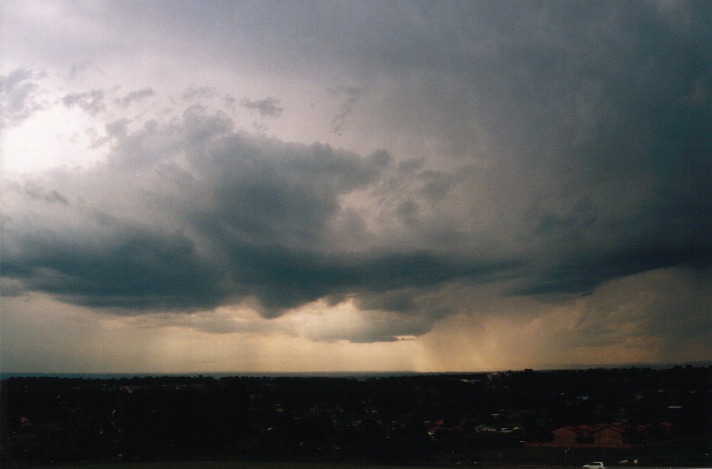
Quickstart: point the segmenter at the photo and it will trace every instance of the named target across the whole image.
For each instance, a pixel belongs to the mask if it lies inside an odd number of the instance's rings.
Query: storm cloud
[[[399,249],[397,239],[384,239],[381,233],[367,231],[361,218],[390,216],[388,202],[360,214],[343,200],[358,191],[365,198],[398,198],[389,194],[389,185],[402,186],[401,179],[423,177],[422,173],[398,171],[387,152],[377,151],[365,157],[319,144],[305,145],[262,138],[235,131],[229,118],[191,106],[177,125],[161,126],[150,123],[136,132],[120,135],[106,163],[84,171],[57,171],[43,179],[11,185],[5,225],[5,275],[25,282],[29,288],[48,292],[78,304],[127,310],[204,309],[254,296],[269,316],[320,298],[342,295],[389,296],[403,287],[431,289],[442,283],[464,278],[484,282],[516,266],[514,260],[469,256],[453,251],[434,252],[426,243]],[[402,310],[416,306],[412,299],[399,307],[399,301],[364,299],[362,303],[383,309]],[[361,231],[351,231],[348,242],[342,241],[342,231],[360,225]]]
[[[543,344],[587,347],[584,337],[617,351],[638,330],[660,359],[686,337],[693,337],[698,351],[712,332],[702,313],[710,304],[712,203],[712,9],[707,2],[427,2],[290,4],[267,2],[216,3],[209,8],[191,1],[176,3],[172,20],[134,1],[102,6],[95,12],[62,3],[62,11],[102,40],[77,42],[72,60],[54,46],[59,30],[51,29],[33,39],[33,55],[9,54],[10,72],[4,79],[3,127],[15,131],[4,151],[10,170],[3,175],[3,280],[14,297],[35,294],[118,318],[151,318],[209,333],[278,332],[315,341],[388,342],[431,337],[453,324],[476,335],[510,324],[536,329],[549,318],[549,330],[535,334]],[[60,164],[28,172],[11,170],[32,155],[30,117],[46,115],[45,123],[63,121],[52,114],[78,110],[85,120],[52,136],[70,160],[83,151],[93,151],[91,164]],[[43,20],[12,10],[16,30]],[[66,78],[42,81],[31,60]],[[666,341],[663,325],[672,321],[679,325]],[[98,64],[78,75],[74,63]],[[113,51],[104,61],[99,42]]]

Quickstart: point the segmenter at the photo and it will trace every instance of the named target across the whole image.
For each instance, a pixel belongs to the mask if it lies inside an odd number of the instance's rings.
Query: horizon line
[[[168,376],[173,377],[233,377],[257,377],[261,376],[270,377],[285,377],[292,376],[307,377],[312,376],[317,377],[370,376],[445,375],[484,374],[529,371],[545,372],[554,371],[602,369],[647,368],[664,369],[679,366],[707,367],[712,365],[712,361],[700,360],[696,361],[663,363],[648,363],[644,362],[615,364],[574,364],[534,367],[485,370],[418,371],[414,370],[365,370],[355,371],[351,370],[299,371],[179,371],[175,372],[169,371],[138,371],[134,372],[126,371],[0,371],[0,379],[15,377],[160,377]]]

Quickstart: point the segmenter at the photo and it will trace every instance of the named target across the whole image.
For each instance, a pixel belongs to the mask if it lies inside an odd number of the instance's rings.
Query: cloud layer
[[[12,3],[3,20],[15,38],[4,54],[2,126],[9,140],[3,146],[3,279],[5,296],[45,295],[57,302],[123,318],[144,317],[209,333],[278,332],[319,341],[384,342],[442,336],[446,324],[481,335],[480,324],[501,335],[503,325],[550,324],[534,336],[562,349],[588,336],[608,345],[645,342],[647,356],[662,359],[688,337],[703,355],[712,330],[701,314],[711,305],[707,293],[712,258],[712,46],[712,8],[705,2],[649,3],[343,3],[218,3],[177,2],[169,19],[163,9],[131,2],[82,8],[62,1],[46,12]],[[665,341],[663,325],[673,321],[681,327]],[[56,13],[64,26],[40,28]],[[21,42],[30,27],[41,32],[27,44]],[[61,38],[73,55],[52,46]],[[30,136],[44,134],[43,146]]]
[[[418,164],[396,163],[383,149],[364,157],[325,145],[289,143],[235,131],[231,120],[221,113],[210,114],[198,106],[189,107],[181,120],[168,126],[150,122],[135,132],[117,134],[106,162],[85,170],[56,170],[41,178],[8,184],[5,226],[5,274],[34,289],[51,293],[78,304],[128,310],[201,310],[253,297],[267,317],[325,297],[337,299],[355,295],[363,306],[404,312],[415,308],[419,291],[457,280],[488,281],[513,269],[518,261],[447,248],[445,240],[436,239],[437,233],[422,239],[421,229],[414,229],[413,211],[421,204],[430,212],[446,195],[444,188],[433,192],[432,186],[447,186],[454,176],[423,170]],[[396,193],[412,186],[405,201]],[[383,218],[388,223],[372,223]]]

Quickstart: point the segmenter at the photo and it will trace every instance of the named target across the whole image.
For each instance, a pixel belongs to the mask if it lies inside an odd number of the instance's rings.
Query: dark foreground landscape
[[[346,466],[358,464],[421,466],[473,465],[484,466],[578,466],[593,461],[602,461],[608,466],[654,467],[659,466],[685,466],[712,467],[712,366],[678,366],[665,369],[641,368],[451,374],[427,374],[384,377],[176,377],[92,378],[12,377],[1,380],[0,467],[39,465],[140,464],[144,468],[205,467],[288,467],[303,463]]]

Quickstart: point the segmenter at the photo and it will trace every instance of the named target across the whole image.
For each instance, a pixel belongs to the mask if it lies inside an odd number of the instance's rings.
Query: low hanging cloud
[[[367,193],[383,183],[394,169],[388,154],[380,151],[365,157],[319,145],[289,144],[233,131],[229,118],[196,107],[189,109],[178,126],[147,124],[146,128],[130,134],[116,133],[118,141],[106,164],[84,171],[59,170],[46,179],[11,186],[5,230],[5,276],[23,281],[28,289],[48,292],[73,303],[128,312],[203,309],[255,297],[260,313],[270,317],[321,298],[356,295],[367,309],[416,310],[418,291],[407,303],[393,299],[394,292],[404,288],[431,288],[460,277],[484,282],[513,267],[511,260],[463,258],[452,253],[431,253],[427,246],[401,250],[393,240],[382,246],[377,235],[361,232],[361,245],[347,246],[340,241],[340,221],[347,209],[339,200],[361,190]],[[374,214],[349,212],[357,218]],[[179,161],[185,152],[188,167]]]
[[[616,237],[602,236],[610,231],[587,218],[543,223],[539,217],[533,228],[522,219],[521,231],[538,230],[539,243],[524,250],[505,247],[498,253],[478,252],[475,246],[492,244],[495,225],[482,232],[467,232],[469,221],[446,217],[453,202],[462,202],[457,189],[468,182],[453,174],[428,170],[420,164],[398,163],[384,150],[365,157],[319,144],[309,145],[284,142],[235,131],[229,117],[194,106],[188,109],[179,123],[161,124],[151,122],[133,133],[119,132],[107,162],[87,170],[57,170],[40,179],[10,184],[5,201],[4,276],[22,283],[27,289],[50,293],[68,302],[129,314],[151,311],[197,311],[248,301],[265,317],[278,317],[288,310],[322,299],[337,304],[349,297],[363,311],[388,311],[401,315],[430,317],[418,327],[459,311],[440,290],[449,285],[478,285],[496,282],[518,285],[513,291],[520,295],[586,292],[614,278],[667,266],[710,265],[709,247],[694,230],[640,236],[640,227],[654,227],[664,217],[674,217],[679,226],[700,221],[669,210],[683,202],[642,207]],[[584,228],[591,234],[555,256],[562,236],[576,235]],[[437,220],[449,220],[446,237],[438,239]],[[404,201],[417,209],[416,223],[402,210]],[[459,243],[451,244],[453,233],[461,232]]]

